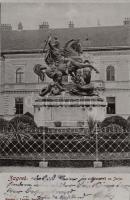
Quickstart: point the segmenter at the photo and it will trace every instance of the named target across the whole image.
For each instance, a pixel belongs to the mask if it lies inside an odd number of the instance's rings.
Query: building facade
[[[48,30],[38,30],[4,31],[1,40],[2,50],[0,62],[0,115],[6,119],[10,119],[16,115],[25,114],[23,113],[29,112],[33,115],[33,103],[38,94],[42,87],[46,85],[50,80],[47,76],[44,82],[41,82],[37,76],[33,71],[34,64],[40,64],[45,65],[44,58],[42,51],[44,41],[47,37],[51,31],[53,35],[58,37],[61,42],[62,47],[69,39],[75,38],[81,38],[83,49],[83,54],[90,58],[93,62],[93,64],[99,71],[101,75],[96,75],[93,71],[92,81],[102,81],[105,87],[104,96],[106,97],[108,104],[106,111],[106,116],[113,115],[118,115],[122,116],[127,119],[130,114],[130,41],[130,27],[125,25],[122,26],[112,27],[72,28]]]

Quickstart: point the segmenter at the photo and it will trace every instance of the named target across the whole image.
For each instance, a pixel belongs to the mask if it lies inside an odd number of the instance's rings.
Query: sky
[[[51,28],[64,28],[68,27],[68,23],[71,19],[74,23],[76,28],[77,27],[90,27],[99,25],[104,26],[122,25],[125,17],[130,17],[130,3],[51,3],[43,3],[40,2],[36,3],[2,3],[1,10],[1,19],[2,23],[12,24],[13,29],[17,29],[18,22],[22,22],[24,29],[38,29],[39,24],[40,24],[44,21],[48,22]]]

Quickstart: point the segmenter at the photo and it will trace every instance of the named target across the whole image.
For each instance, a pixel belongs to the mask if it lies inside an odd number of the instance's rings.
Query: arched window
[[[16,71],[16,83],[22,83],[23,82],[24,74],[23,69],[22,68],[18,68]]]
[[[115,70],[113,66],[108,66],[106,70],[106,80],[109,81],[114,81],[115,79]]]

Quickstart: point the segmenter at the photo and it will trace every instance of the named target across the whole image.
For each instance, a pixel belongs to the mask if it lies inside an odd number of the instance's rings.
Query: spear
[[[50,34],[45,42],[44,49],[43,47],[43,52],[44,52],[48,44],[51,39],[51,34]]]

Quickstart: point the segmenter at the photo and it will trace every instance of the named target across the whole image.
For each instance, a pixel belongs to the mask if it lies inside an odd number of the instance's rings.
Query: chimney
[[[129,17],[125,18],[125,20],[123,22],[124,25],[126,26],[130,26],[130,17]]]
[[[70,29],[71,28],[74,28],[74,24],[73,21],[70,21],[68,25]]]
[[[23,30],[23,26],[21,22],[19,22],[18,26],[18,30],[21,31]]]
[[[49,29],[49,25],[48,22],[44,21],[43,22],[40,26],[39,24],[39,30]]]

